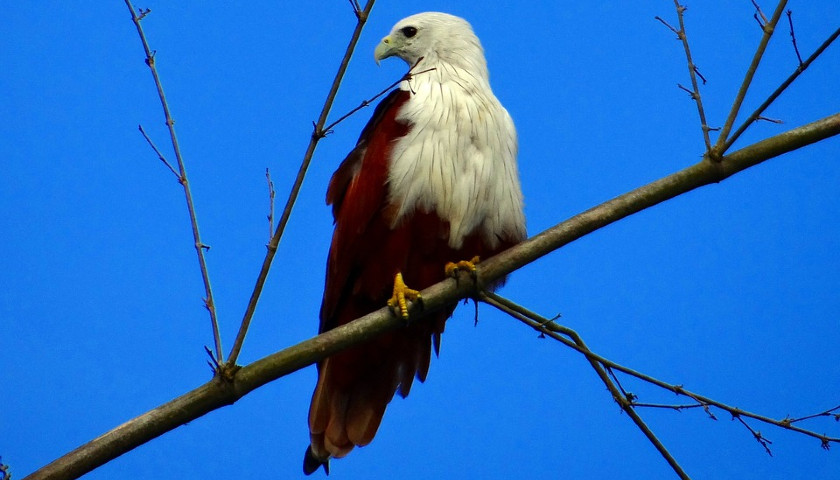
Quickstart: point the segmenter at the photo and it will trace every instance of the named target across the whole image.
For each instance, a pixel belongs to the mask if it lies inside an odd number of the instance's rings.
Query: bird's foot
[[[415,302],[422,302],[422,298],[420,292],[407,287],[404,281],[401,273],[397,273],[394,281],[393,296],[389,299],[387,303],[394,313],[396,315],[406,321],[409,319],[408,306],[408,301]]]
[[[478,264],[480,260],[479,256],[475,256],[470,260],[464,260],[457,262],[448,262],[445,266],[445,272],[446,276],[457,279],[461,270],[469,272],[471,276],[475,279],[476,275],[476,264]]]

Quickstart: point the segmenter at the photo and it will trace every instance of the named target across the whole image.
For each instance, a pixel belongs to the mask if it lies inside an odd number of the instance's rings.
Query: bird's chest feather
[[[450,226],[449,245],[456,246],[482,223],[488,212],[488,204],[492,203],[494,175],[502,169],[504,141],[501,126],[497,120],[498,109],[494,103],[479,93],[469,91],[456,82],[427,82],[412,84],[413,95],[402,107],[397,119],[409,125],[408,133],[395,141],[389,158],[388,193],[393,210],[392,217],[395,224],[416,211],[435,213]]]

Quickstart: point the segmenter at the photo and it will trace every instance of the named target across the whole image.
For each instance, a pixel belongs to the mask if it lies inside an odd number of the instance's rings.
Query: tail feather
[[[318,457],[313,453],[311,445],[307,447],[304,457],[303,466],[303,471],[305,475],[310,475],[315,472],[318,468],[323,467],[327,476],[330,472],[329,465],[329,455],[324,459]]]
[[[339,353],[323,361],[319,369],[318,383],[313,394],[309,415],[310,443],[304,458],[304,472],[309,475],[322,466],[328,472],[330,458],[341,458],[348,454],[354,447],[367,445],[372,441],[380,425],[388,404],[397,392],[403,397],[408,395],[415,377],[421,381],[425,380],[428,373],[432,347],[437,352],[439,343],[438,339],[446,317],[442,317],[439,321],[410,326],[408,330],[381,337],[374,342]]]

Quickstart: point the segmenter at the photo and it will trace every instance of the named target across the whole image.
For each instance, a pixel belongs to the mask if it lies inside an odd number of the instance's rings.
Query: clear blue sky
[[[132,23],[122,1],[91,4],[7,2],[0,16],[0,92],[0,441],[0,455],[18,478],[123,422],[199,385],[210,377],[202,346],[212,342],[181,189],[136,131],[139,123],[169,152],[160,106]],[[515,273],[501,293],[577,330],[594,350],[620,363],[745,409],[777,418],[809,414],[840,404],[840,227],[840,138],[774,160],[609,226]],[[398,19],[421,10],[442,10],[468,18],[485,45],[495,92],[512,114],[520,133],[520,168],[532,236],[582,210],[696,162],[704,150],[695,105],[675,84],[689,84],[682,48],[654,15],[677,22],[672,2],[529,2],[427,1],[421,5],[381,0],[374,10],[337,99],[333,119],[398,78],[407,68],[397,59],[374,65],[372,48]],[[144,22],[169,97],[197,204],[226,345],[230,346],[264,254],[268,234],[265,168],[270,166],[280,200],[286,195],[354,23],[348,1],[326,2],[250,2],[245,6],[197,1],[137,3],[154,11]],[[582,357],[482,305],[479,325],[473,327],[472,307],[460,308],[451,320],[426,384],[415,386],[408,400],[394,400],[374,443],[333,464],[334,478],[672,478],[669,467],[611,398]],[[297,478],[308,436],[305,420],[316,371],[311,366],[145,445],[90,474],[87,478]],[[240,359],[249,362],[315,335],[332,219],[323,197],[329,176],[353,144],[371,110],[362,111],[320,144]],[[697,478],[836,478],[840,469],[838,446],[826,453],[814,439],[753,423],[772,443],[772,459],[742,426],[720,411],[716,423],[697,411],[641,410],[641,414],[690,474]],[[760,35],[749,0],[690,2],[686,19],[696,61],[709,83],[701,89],[711,125],[721,126]],[[840,111],[840,45],[835,45],[765,114],[785,124],[758,123],[738,142],[739,146]],[[840,2],[791,1],[802,55],[807,55],[840,24]],[[744,107],[751,110],[797,66],[785,23],[774,39]],[[677,398],[627,379],[626,387],[648,402],[682,402]],[[839,436],[838,422],[812,419],[805,427]],[[775,5],[761,1],[768,16]]]

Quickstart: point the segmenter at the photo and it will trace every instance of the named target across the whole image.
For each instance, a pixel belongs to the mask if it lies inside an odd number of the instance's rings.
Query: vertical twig
[[[753,58],[731,108],[731,109],[718,137],[711,156],[709,157],[715,160],[719,160],[732,142],[728,142],[728,137],[745,97],[766,48],[788,0],[780,0],[770,20],[762,26],[763,34]]]
[[[684,47],[689,72],[693,90],[691,94],[697,105],[703,136],[707,151],[711,150],[711,143],[709,134],[710,128],[707,122],[704,110],[697,80],[697,68],[692,59],[684,23],[684,12],[687,8],[680,4],[678,0],[674,0],[675,7],[678,15],[679,27],[678,35]]]
[[[210,248],[201,241],[198,223],[185,166],[174,127],[174,123],[155,64],[155,55],[151,50],[141,25],[141,20],[148,14],[150,10],[142,11],[139,17],[130,1],[125,0],[141,40],[146,56],[146,63],[149,67],[155,83],[165,116],[166,124],[168,128],[179,170],[178,176],[180,182],[184,189],[194,240],[194,244],[198,257],[202,277],[205,289],[204,304],[210,314],[215,347],[215,353],[219,364],[223,363],[223,355],[215,305],[206,261],[203,250]]]
[[[274,217],[275,193],[273,181],[272,181],[269,168],[266,168],[265,174],[268,186],[269,196],[269,213],[267,217],[269,224],[269,241],[271,240],[274,230]]]
[[[798,48],[792,18],[792,10],[787,10],[786,14],[788,19],[790,36],[791,36],[792,44],[794,49],[800,66],[803,64],[802,58]]]
[[[268,250],[244,315],[227,363],[230,368],[234,367],[242,346],[271,265],[302,184],[318,142],[326,133],[323,128],[344,75],[361,33],[375,0],[368,0],[363,11],[357,13],[357,23],[345,53],[335,77],[318,120],[314,125],[313,132],[291,191],[272,238],[268,245]]]

